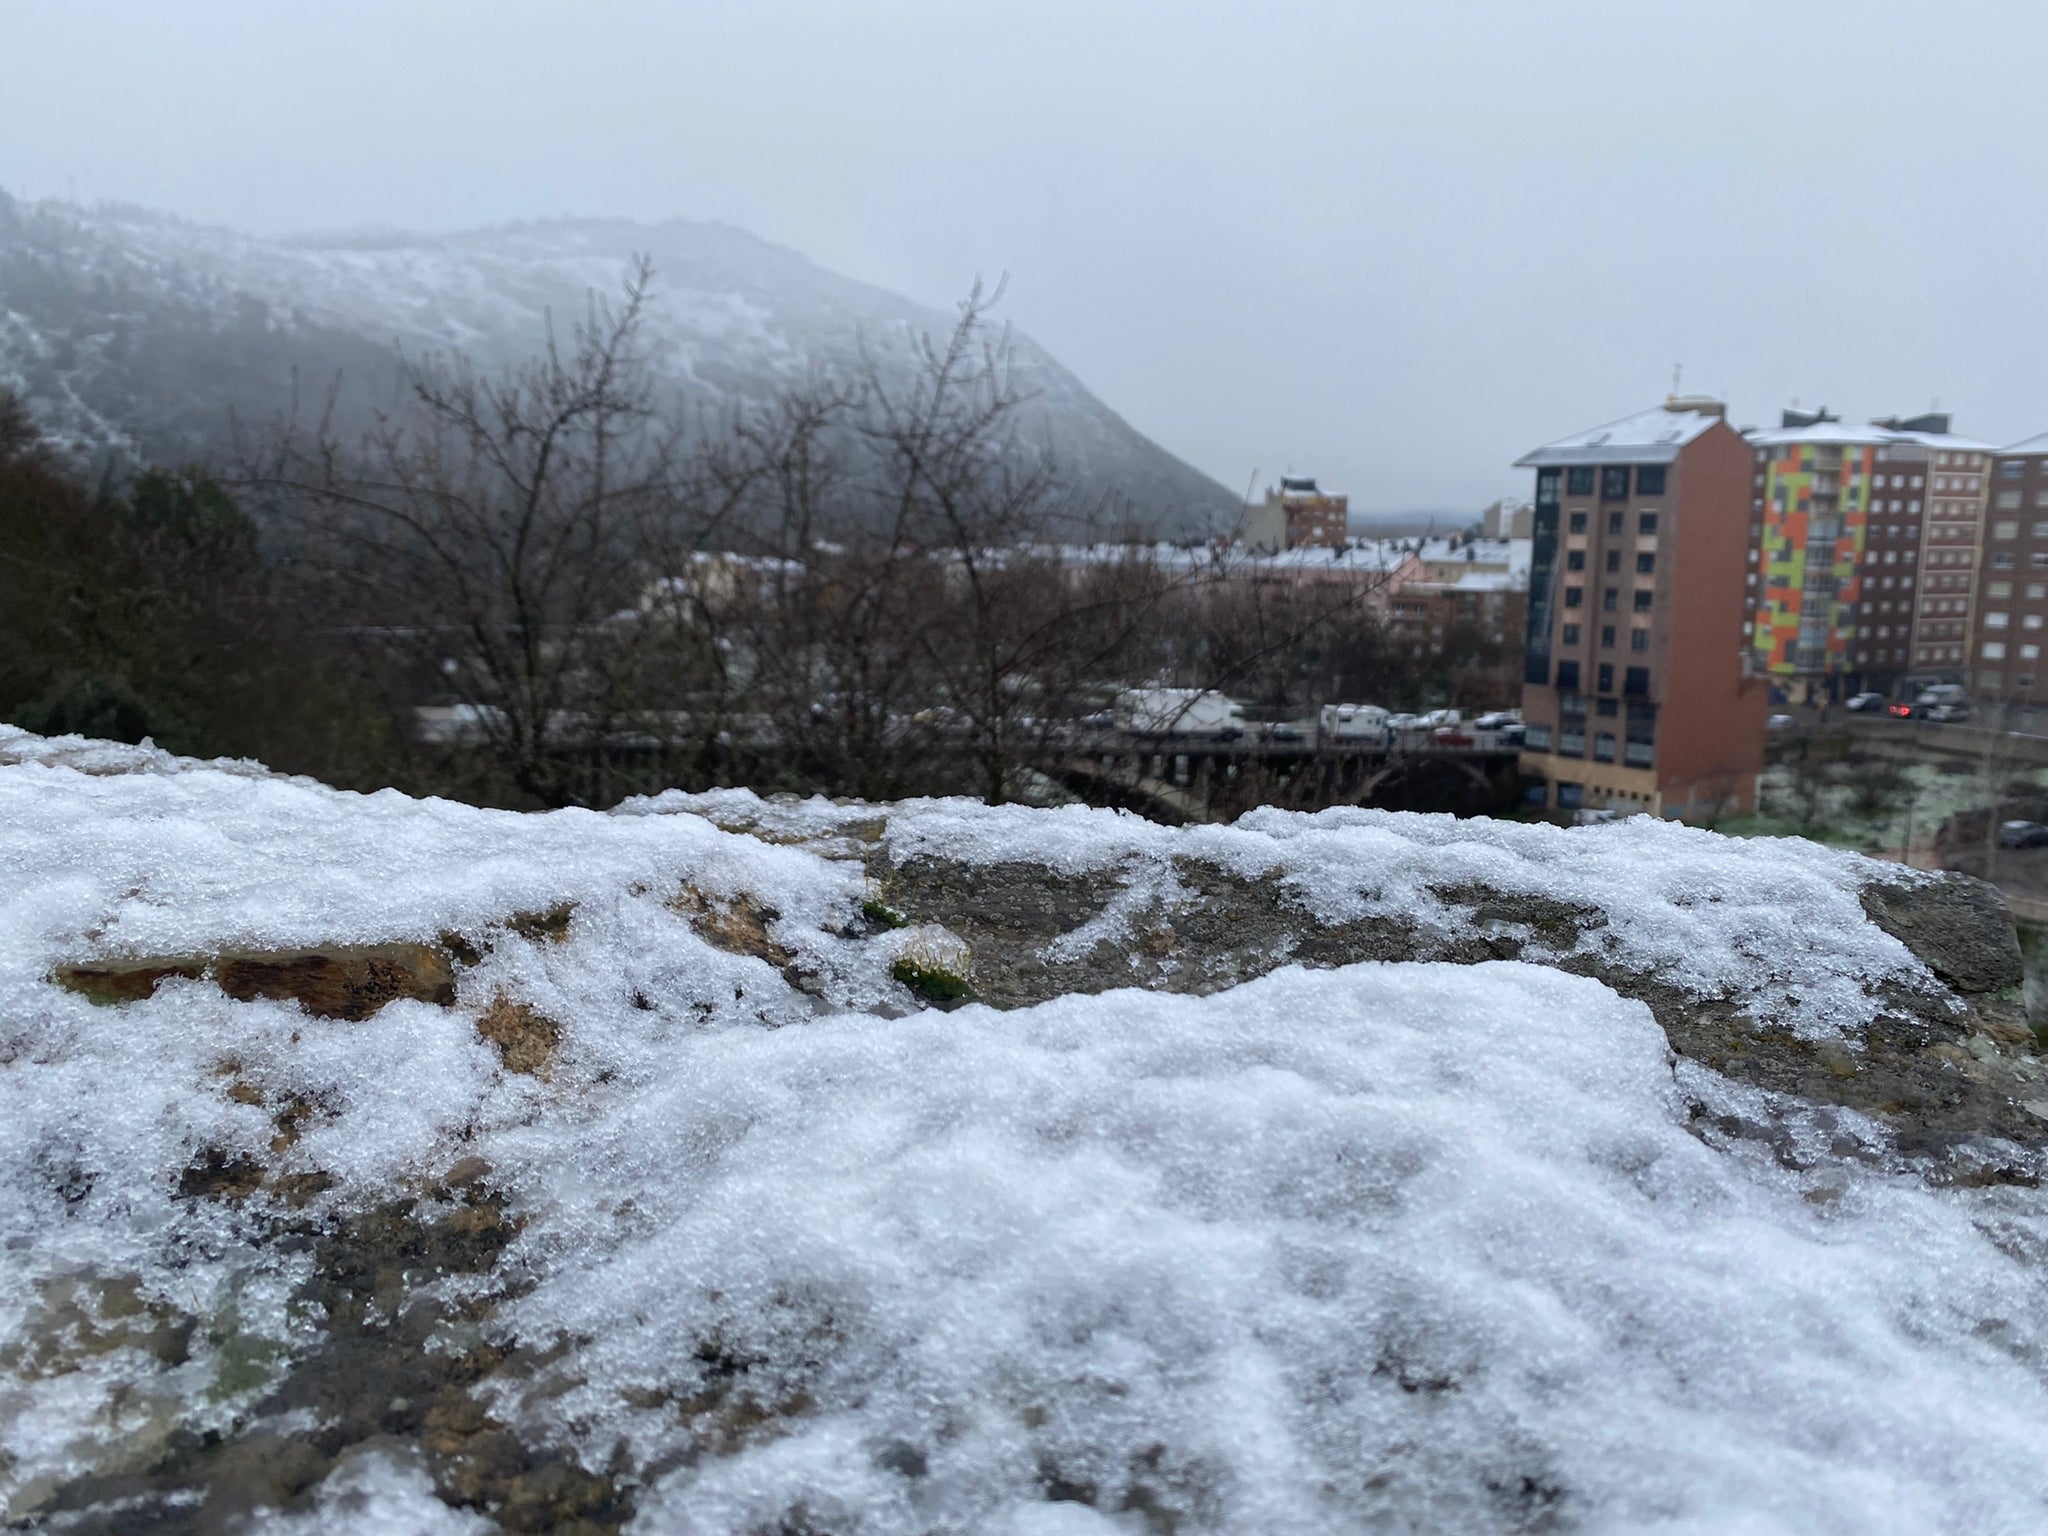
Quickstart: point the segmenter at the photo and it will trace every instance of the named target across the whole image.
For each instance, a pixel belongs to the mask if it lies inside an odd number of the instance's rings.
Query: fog
[[[1672,386],[1724,394],[1738,423],[1769,420],[1792,399],[1859,417],[1941,403],[1960,431],[2003,443],[2048,428],[2048,8],[2033,0],[1913,5],[1833,0],[1684,7],[1627,0],[1431,4],[675,4],[641,0],[535,5],[366,0],[319,8],[247,0],[0,2],[0,185],[19,195],[124,200],[263,232],[378,224],[432,230],[567,213],[723,219],[909,296],[945,304],[979,275],[1009,274],[1006,312],[1140,429],[1236,490],[1289,469],[1350,492],[1358,509],[1470,508],[1527,484],[1509,461],[1535,443],[1643,407]]]

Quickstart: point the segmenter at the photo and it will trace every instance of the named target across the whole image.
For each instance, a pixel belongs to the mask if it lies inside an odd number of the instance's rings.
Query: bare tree
[[[360,443],[343,444],[321,423],[309,436],[288,429],[266,467],[249,478],[294,518],[309,557],[345,591],[353,612],[415,698],[429,692],[455,701],[442,735],[479,746],[516,793],[544,804],[594,803],[609,794],[611,761],[622,748],[641,750],[675,718],[651,684],[680,671],[690,631],[643,621],[641,600],[650,573],[675,562],[719,513],[679,496],[676,430],[658,419],[635,343],[652,274],[644,262],[635,266],[616,303],[595,298],[564,349],[551,333],[539,359],[495,377],[457,356],[405,361],[403,408],[382,416]]]

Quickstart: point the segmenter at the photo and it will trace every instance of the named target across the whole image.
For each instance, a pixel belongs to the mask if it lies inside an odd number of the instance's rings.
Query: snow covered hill
[[[489,364],[512,361],[537,351],[548,310],[561,328],[583,312],[591,290],[613,295],[635,254],[651,257],[658,275],[648,334],[656,367],[693,407],[756,399],[813,375],[846,376],[860,366],[863,347],[895,382],[908,379],[916,336],[945,334],[952,316],[825,270],[801,256],[730,227],[677,220],[653,226],[606,220],[563,220],[432,237],[386,232],[267,240],[132,209],[12,202],[0,193],[0,381],[22,388],[53,433],[80,445],[124,444],[145,455],[173,459],[205,451],[223,435],[231,408],[252,423],[268,423],[288,402],[295,378],[315,402],[338,373],[361,404],[389,389],[393,341],[415,350],[456,347]],[[1165,535],[1229,525],[1237,510],[1233,495],[1136,432],[1039,346],[1017,339],[1017,383],[1034,397],[1022,423],[1030,441],[1048,443],[1083,486],[1119,495]]]
[[[770,802],[735,792],[533,816],[332,790],[257,768],[0,728],[0,1497],[7,1518],[64,1530],[1157,1533],[1555,1532],[1968,1533],[2048,1529],[2048,1107],[2030,1037],[2014,1025],[2011,927],[1976,889],[1789,840],[1738,842],[1650,820],[1572,830],[1388,813],[1260,814],[1230,828],[1165,829],[1107,812]]]

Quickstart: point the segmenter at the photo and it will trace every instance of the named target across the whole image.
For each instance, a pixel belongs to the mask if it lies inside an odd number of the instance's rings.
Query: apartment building
[[[1321,491],[1313,478],[1282,477],[1277,490],[1268,488],[1261,503],[1247,507],[1240,541],[1249,549],[1269,554],[1302,547],[1338,548],[1348,539],[1348,496]]]
[[[1661,406],[1543,446],[1515,461],[1536,471],[1523,700],[1527,744],[1520,765],[1533,781],[1531,798],[1557,809],[1606,808],[1702,818],[1754,807],[1763,758],[1769,685],[1744,675],[1741,663],[1753,449],[1726,421],[1723,403],[1702,397],[1672,397]]]
[[[1947,414],[1879,418],[1859,427],[1822,411],[1787,410],[1778,429],[1748,434],[1754,453],[1747,599],[1750,666],[1796,703],[1829,703],[1867,687],[1890,693],[1907,674],[1963,677],[1988,445],[1952,434]]]
[[[1977,572],[1978,592],[1969,647],[1974,690],[1986,703],[2014,703],[2024,707],[2048,697],[2048,672],[2042,671],[2042,646],[2048,642],[2048,433],[1990,454],[1986,483],[1985,533]]]
[[[1987,548],[1985,511],[1993,446],[1947,433],[1947,417],[1935,417],[1942,430],[1914,433],[1925,454],[1928,497],[1920,560],[1921,576],[1912,647],[1914,672],[1972,686],[1971,645],[1980,563],[2004,573],[2013,572],[2014,550]]]

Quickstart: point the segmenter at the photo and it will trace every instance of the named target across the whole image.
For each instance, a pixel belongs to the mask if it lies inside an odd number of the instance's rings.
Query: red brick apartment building
[[[1348,536],[1348,495],[1320,491],[1314,478],[1282,477],[1277,491],[1269,489],[1261,503],[1247,508],[1240,541],[1249,549],[1271,554],[1302,547],[1336,548],[1346,543]]]
[[[1540,802],[1556,809],[1605,808],[1695,819],[1754,808],[1763,759],[1769,684],[1743,675],[1742,659],[1753,449],[1726,421],[1723,403],[1701,397],[1673,397],[1657,408],[1544,445],[1515,462],[1536,469],[1534,531],[1526,625],[1524,773],[1541,781]]]
[[[1978,596],[1969,646],[1975,693],[1988,705],[2012,704],[2024,709],[2048,700],[2048,673],[2042,667],[2042,646],[2048,643],[2048,433],[1990,454],[1981,563],[1977,572]]]

